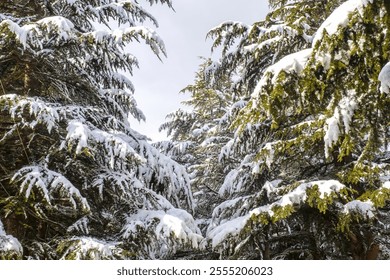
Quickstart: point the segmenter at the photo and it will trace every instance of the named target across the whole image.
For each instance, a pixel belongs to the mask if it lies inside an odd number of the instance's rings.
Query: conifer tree
[[[229,128],[230,122],[234,114],[238,112],[240,102],[231,89],[232,81],[225,79],[218,79],[211,88],[207,79],[207,74],[213,65],[212,60],[204,60],[199,68],[194,84],[188,86],[182,90],[182,94],[190,94],[190,98],[182,103],[192,110],[190,112],[180,109],[167,116],[167,122],[161,126],[160,130],[166,130],[171,140],[157,143],[157,147],[186,167],[191,179],[191,187],[195,195],[196,206],[195,215],[203,229],[207,226],[210,214],[215,206],[221,202],[218,196],[218,191],[228,172],[235,164],[234,160],[226,161],[222,163],[220,159],[220,150],[234,137]]]
[[[338,6],[327,18],[321,19],[315,4],[302,9],[312,20],[320,23],[306,43],[296,49],[285,47],[286,52],[263,68],[252,68],[243,63],[244,74],[257,70],[259,74],[248,103],[233,123],[236,130],[235,147],[231,153],[241,149],[249,153],[240,166],[228,175],[219,193],[230,198],[215,209],[207,234],[210,244],[221,253],[223,258],[344,259],[389,258],[389,232],[385,225],[388,221],[389,177],[389,95],[386,63],[389,59],[389,36],[386,25],[388,17],[383,1],[352,0],[332,6],[332,1],[328,1],[329,11]],[[280,3],[279,12],[286,17],[291,10],[289,5],[303,5],[314,1],[272,1],[275,5]],[[299,22],[300,17],[296,18],[293,13],[290,22]],[[245,50],[245,45],[238,45]],[[271,53],[277,49],[270,48]]]
[[[134,100],[132,83],[127,77],[138,64],[137,59],[124,49],[130,42],[143,40],[158,57],[165,54],[164,44],[154,31],[141,25],[148,19],[157,25],[157,21],[136,1],[43,0],[15,1],[6,0],[0,3],[0,228],[0,258],[65,259],[117,259],[168,258],[181,248],[196,248],[201,237],[191,215],[194,207],[188,179],[184,168],[160,153],[148,143],[146,137],[131,129],[128,119],[129,113],[138,119],[145,119]],[[160,3],[172,7],[171,0],[147,0],[150,5]],[[113,22],[118,26],[112,30]]]

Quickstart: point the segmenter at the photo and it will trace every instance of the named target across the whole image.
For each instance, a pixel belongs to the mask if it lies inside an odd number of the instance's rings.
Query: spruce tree
[[[143,40],[158,57],[165,54],[164,44],[154,31],[141,25],[147,20],[157,25],[157,21],[136,1],[121,1],[107,0],[93,1],[45,0],[7,1],[0,2],[0,225],[0,258],[59,259],[123,259],[168,258],[182,248],[197,248],[201,235],[191,215],[194,207],[188,177],[183,167],[160,153],[148,143],[147,138],[131,129],[128,118],[129,113],[139,120],[145,118],[137,107],[133,95],[134,89],[128,76],[138,64],[137,59],[124,49],[130,42]],[[149,5],[160,3],[172,7],[171,0],[148,0]]]

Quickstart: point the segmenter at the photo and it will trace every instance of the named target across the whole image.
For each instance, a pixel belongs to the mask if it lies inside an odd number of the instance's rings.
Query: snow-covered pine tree
[[[235,121],[238,134],[245,135],[247,127],[261,126],[261,137],[249,138],[245,141],[257,146],[256,155],[245,163],[265,183],[256,185],[258,190],[245,196],[235,195],[240,174],[232,178],[227,177],[222,190],[233,198],[215,208],[207,236],[212,245],[225,257],[242,258],[266,258],[309,259],[388,258],[389,254],[388,209],[389,189],[389,129],[390,107],[388,71],[387,63],[390,49],[387,21],[388,17],[383,1],[350,0],[338,6],[316,31],[308,48],[286,55],[266,68],[252,93],[250,101]],[[314,1],[278,1],[284,4],[310,2]],[[307,6],[306,13],[316,19],[316,14]]]
[[[148,19],[157,25],[156,20],[136,1],[93,0],[58,0],[54,1],[36,0],[25,1],[8,0],[0,2],[0,239],[0,258],[65,259],[117,259],[168,258],[179,249],[197,247],[201,237],[192,217],[193,201],[185,169],[160,153],[148,143],[145,137],[131,129],[128,119],[129,113],[139,120],[145,118],[133,99],[133,86],[124,73],[131,73],[138,61],[123,48],[133,41],[144,40],[156,55],[166,54],[163,43],[153,30],[141,25]],[[171,6],[171,0],[147,0],[150,5],[159,3]],[[111,29],[114,22],[118,28]]]
[[[206,76],[213,64],[211,60],[207,59],[202,62],[196,75],[195,83],[184,88],[181,93],[191,95],[187,101],[182,102],[190,111],[180,109],[167,116],[167,122],[161,126],[161,130],[166,130],[170,140],[157,143],[157,147],[177,161],[181,163],[186,167],[191,179],[191,185],[196,203],[195,216],[200,227],[205,230],[208,224],[211,212],[221,201],[218,195],[218,190],[228,172],[236,163],[232,160],[222,163],[219,159],[221,148],[232,139],[233,135],[229,128],[232,116],[241,108],[233,107],[237,99],[231,89],[232,81],[225,79],[219,79],[213,83],[213,87],[209,87],[209,83]]]

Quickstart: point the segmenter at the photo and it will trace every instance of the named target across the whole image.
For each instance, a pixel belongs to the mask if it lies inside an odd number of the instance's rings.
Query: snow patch
[[[212,240],[212,244],[213,248],[217,247],[219,244],[223,243],[229,235],[233,235],[234,236],[238,234],[245,226],[250,217],[249,215],[246,215],[229,221],[217,227],[208,233],[208,237]]]
[[[230,236],[235,236],[239,234],[253,215],[258,216],[264,213],[271,217],[275,214],[272,209],[276,206],[283,207],[290,205],[300,205],[307,200],[307,190],[315,186],[318,186],[319,198],[323,199],[328,195],[339,192],[346,187],[337,180],[321,180],[319,181],[314,181],[300,184],[297,188],[288,193],[272,204],[266,205],[253,209],[247,214],[224,222],[225,220],[208,232],[207,237],[212,240],[212,246],[215,247],[222,243]],[[281,182],[278,180],[271,182],[267,182],[264,187],[271,193]],[[222,203],[219,208],[215,208],[220,212],[222,207],[227,207],[236,201]],[[214,217],[217,213],[213,213]]]
[[[284,57],[276,63],[268,67],[252,94],[255,99],[259,96],[262,90],[267,84],[271,75],[272,78],[270,83],[275,84],[279,75],[283,71],[289,73],[294,72],[298,74],[303,70],[308,60],[312,53],[312,49],[310,48],[288,55]],[[252,106],[257,107],[257,103]]]
[[[370,201],[370,200],[363,202],[364,201],[355,200],[346,204],[343,211],[344,213],[349,214],[353,212],[356,212],[364,215],[370,219],[374,217],[375,216],[374,214],[375,208],[373,202]]]
[[[267,143],[264,147],[264,148],[267,152],[266,159],[266,165],[269,167],[267,168],[271,168],[272,163],[273,165],[275,151],[273,146],[274,146],[275,143]]]
[[[18,41],[23,45],[24,49],[26,49],[28,39],[30,31],[37,27],[33,24],[26,25],[21,27],[16,23],[8,19],[7,20],[3,20],[0,24],[0,30],[3,26],[7,26],[10,32],[14,33],[15,36]]]
[[[339,122],[338,121],[339,117],[339,113],[337,109],[335,110],[334,116],[326,120],[325,131],[324,141],[325,145],[325,157],[328,158],[330,157],[330,148],[338,141],[340,134]]]
[[[333,145],[337,142],[341,134],[343,133],[341,124],[343,124],[344,132],[347,135],[350,131],[350,126],[354,113],[358,106],[355,97],[356,91],[352,90],[348,92],[348,95],[342,98],[335,109],[332,117],[326,120],[324,131],[325,131],[324,139],[325,157],[328,158],[330,157],[330,150]]]
[[[43,195],[43,199],[50,205],[54,197],[58,199],[57,191],[61,190],[61,198],[66,198],[72,205],[74,209],[81,208],[82,210],[89,211],[90,207],[86,199],[81,194],[79,190],[66,178],[61,174],[40,166],[28,166],[17,171],[10,181],[17,182],[19,187],[19,193],[25,196],[26,200],[29,198],[34,189],[39,191]]]
[[[127,223],[123,229],[122,238],[128,238],[132,236],[136,236],[140,229],[147,230],[154,227],[155,238],[158,240],[162,240],[171,239],[173,234],[175,238],[187,243],[190,243],[194,248],[198,248],[200,241],[204,238],[200,235],[200,231],[191,215],[180,209],[172,208],[167,211],[157,210],[140,210],[136,213],[127,217]]]
[[[390,62],[388,62],[382,69],[380,73],[379,74],[378,79],[381,83],[380,90],[381,92],[389,94],[390,92]]]
[[[70,247],[63,255],[62,259],[66,258],[67,254],[70,253],[74,254],[76,260],[81,260],[87,257],[96,260],[112,258],[115,258],[115,253],[121,249],[116,248],[119,242],[110,242],[89,237],[76,237],[69,240],[76,243]]]
[[[56,30],[60,30],[63,32],[71,32],[74,28],[74,24],[69,20],[61,16],[53,16],[51,17],[47,17],[38,21],[37,23],[40,24],[46,25],[50,32],[50,29],[54,27]]]
[[[15,253],[21,256],[23,254],[23,250],[22,246],[18,240],[14,237],[11,235],[7,235],[4,229],[4,227],[0,219],[0,255],[3,254]]]
[[[348,25],[349,19],[349,15],[357,10],[361,15],[364,7],[369,3],[373,3],[373,0],[350,0],[345,2],[338,7],[333,12],[323,23],[319,28],[316,33],[314,37],[312,46],[314,47],[317,42],[321,40],[325,31],[329,35],[333,35],[338,31],[339,27],[344,27]]]
[[[310,188],[317,186],[320,194],[319,196],[322,200],[328,195],[332,193],[337,193],[344,189],[345,185],[341,184],[338,180],[322,180],[320,181],[313,181],[308,183],[304,183],[300,185],[295,189],[291,192],[283,196],[276,204],[277,205],[284,206],[288,205],[299,204],[305,201],[307,197],[305,192]]]

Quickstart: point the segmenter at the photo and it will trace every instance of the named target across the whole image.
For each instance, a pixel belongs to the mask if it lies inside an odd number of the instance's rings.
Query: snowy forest
[[[152,22],[157,28],[159,20],[147,11],[151,4],[174,10],[174,0],[1,0],[0,5],[0,260],[29,259],[41,260],[76,259],[265,259],[307,260],[314,259],[390,259],[390,0],[268,0],[269,12],[265,18],[249,25],[234,21],[223,22],[204,35],[212,40],[212,49],[220,51],[220,55],[202,59],[192,84],[184,88],[186,109],[179,109],[167,116],[160,128],[170,136],[168,141],[153,142],[132,128],[130,116],[138,120],[146,119],[135,100],[136,89],[131,82],[132,71],[139,66],[137,58],[129,52],[128,45],[141,43],[145,49],[163,60],[166,53],[164,42],[145,22]]]

